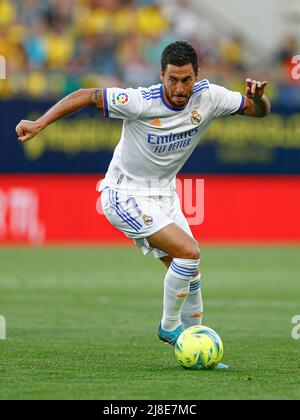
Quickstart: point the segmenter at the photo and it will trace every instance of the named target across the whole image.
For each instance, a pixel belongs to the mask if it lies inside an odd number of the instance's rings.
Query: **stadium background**
[[[115,231],[95,210],[97,183],[105,172],[120,134],[120,121],[105,120],[96,110],[87,109],[46,129],[37,139],[21,147],[16,140],[14,128],[20,119],[34,118],[46,110],[61,97],[78,88],[101,86],[145,86],[158,82],[159,58],[163,47],[175,39],[184,39],[193,43],[199,52],[202,77],[236,90],[244,91],[245,77],[269,80],[268,94],[273,103],[272,116],[264,120],[251,120],[243,118],[230,118],[216,121],[183,169],[181,176],[191,175],[205,178],[205,219],[203,225],[194,227],[195,236],[203,241],[300,241],[299,205],[300,171],[300,93],[299,80],[292,79],[293,58],[299,51],[299,7],[296,2],[266,2],[261,12],[265,14],[264,25],[251,14],[245,19],[243,9],[234,1],[218,3],[218,9],[207,2],[180,1],[172,2],[104,0],[52,1],[42,2],[34,0],[20,1],[0,0],[0,53],[6,60],[6,79],[0,81],[1,143],[0,166],[0,243],[25,243],[40,244],[54,242],[127,242],[123,235]]]

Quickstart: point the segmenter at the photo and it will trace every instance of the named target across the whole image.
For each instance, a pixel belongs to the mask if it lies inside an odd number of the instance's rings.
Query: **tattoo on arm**
[[[100,109],[103,109],[102,100],[102,89],[98,89],[92,93],[92,101],[95,106]]]

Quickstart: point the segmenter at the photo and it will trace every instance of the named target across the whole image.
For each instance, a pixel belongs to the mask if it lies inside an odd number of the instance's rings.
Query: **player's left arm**
[[[270,113],[271,105],[269,100],[264,91],[268,83],[267,81],[262,82],[250,79],[246,79],[246,92],[245,101],[243,109],[239,113],[239,114],[252,117],[257,117],[261,118],[266,116]]]

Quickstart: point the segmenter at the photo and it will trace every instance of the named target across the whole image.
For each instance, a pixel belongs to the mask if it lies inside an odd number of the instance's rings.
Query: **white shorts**
[[[147,196],[143,197],[124,194],[106,187],[102,192],[101,197],[101,203],[104,214],[111,224],[121,231],[129,238],[133,239],[138,247],[140,247],[144,255],[146,255],[153,251],[155,258],[161,258],[167,255],[164,251],[150,247],[147,238],[173,222],[177,225],[193,238],[193,235],[186,219],[181,209],[179,199],[176,193],[171,197],[153,196],[151,197]]]

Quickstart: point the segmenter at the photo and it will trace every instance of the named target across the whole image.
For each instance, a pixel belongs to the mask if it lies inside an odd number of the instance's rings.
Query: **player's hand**
[[[255,102],[260,100],[264,94],[264,91],[268,83],[267,81],[262,82],[260,81],[253,80],[249,78],[246,81],[246,96],[251,99]]]
[[[18,137],[18,141],[23,143],[33,138],[40,130],[41,129],[38,123],[34,121],[24,120],[23,120],[17,125],[16,130]]]

